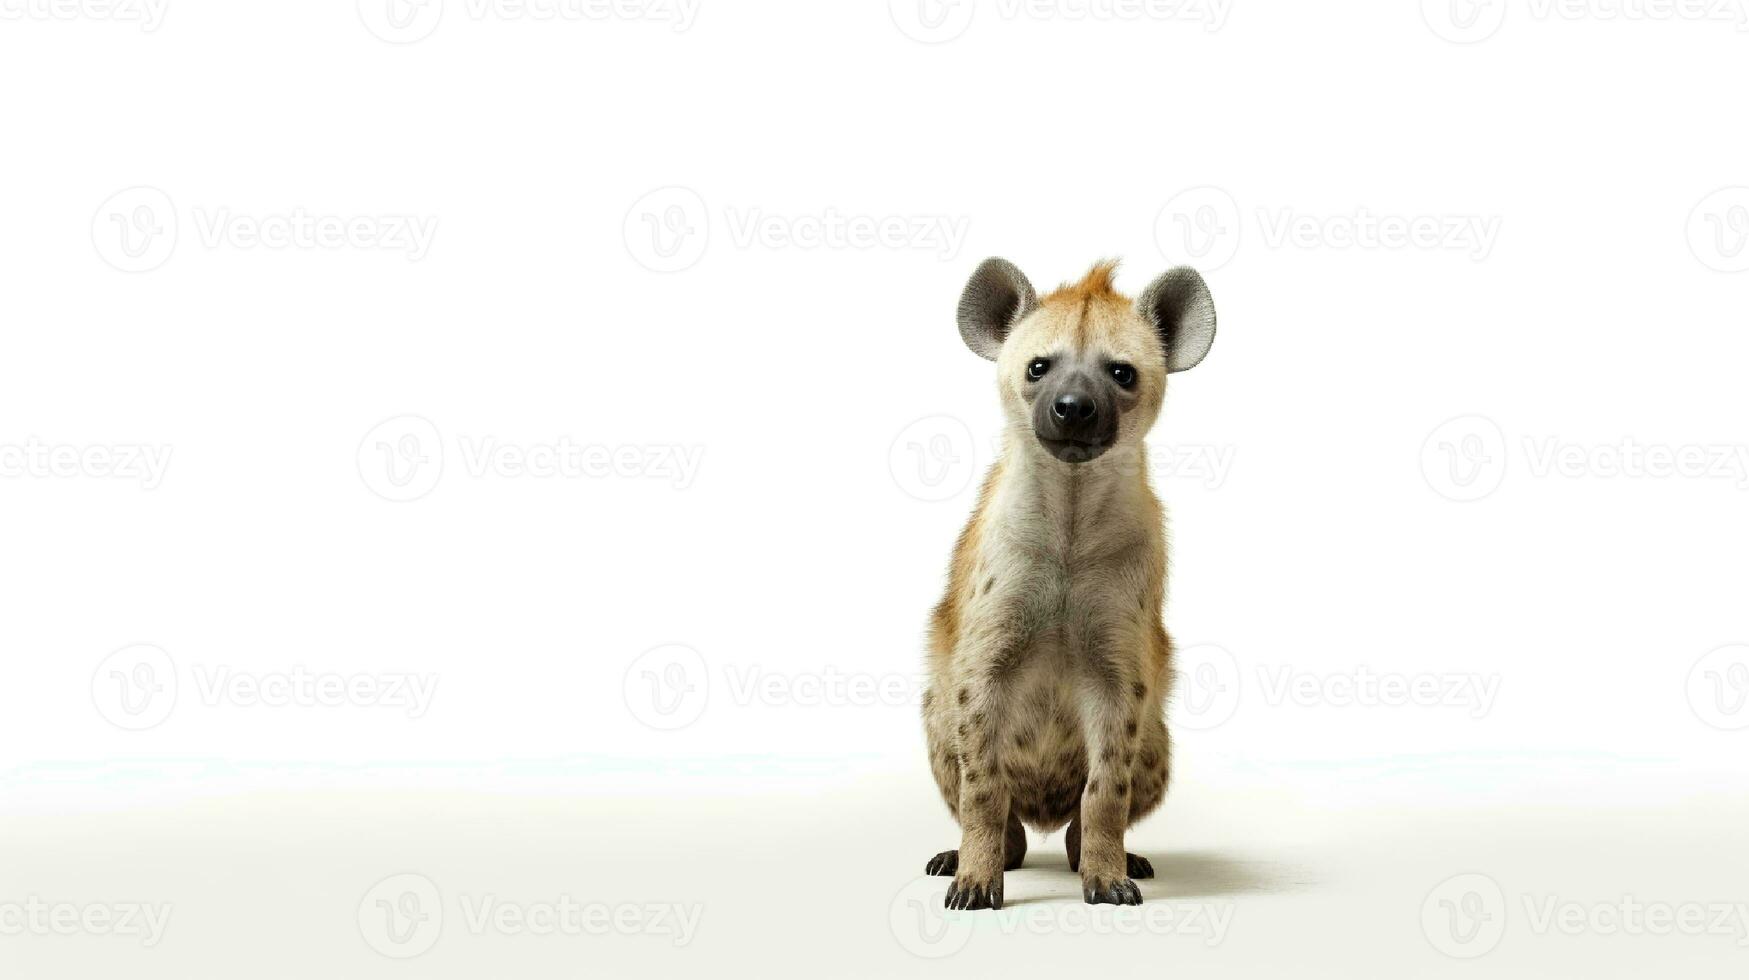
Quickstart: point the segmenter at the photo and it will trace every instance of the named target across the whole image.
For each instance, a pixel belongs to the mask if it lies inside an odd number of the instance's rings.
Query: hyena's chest
[[[1057,826],[1074,816],[1088,773],[1082,710],[1086,609],[1078,609],[1073,580],[1048,562],[1012,561],[1007,589],[995,587],[986,613],[1015,629],[1006,657],[1007,676],[1002,685],[997,761],[1015,813],[1023,822],[1044,830]]]
[[[996,760],[1017,817],[1039,829],[1052,829],[1074,816],[1089,770],[1084,732],[1087,698],[1098,683],[1094,663],[1101,639],[1121,634],[1138,617],[1133,575],[1124,574],[1120,555],[1101,550],[1090,557],[1011,537],[985,550],[966,624],[972,633],[991,642],[965,644],[959,668],[963,684],[991,678],[998,721]]]

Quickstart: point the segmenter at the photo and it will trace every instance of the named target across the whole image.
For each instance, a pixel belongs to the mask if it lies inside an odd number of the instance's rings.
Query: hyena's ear
[[[1216,314],[1211,294],[1199,273],[1188,267],[1177,267],[1161,275],[1146,288],[1136,302],[1138,312],[1158,330],[1165,345],[1168,373],[1187,370],[1199,364],[1211,348],[1216,332]]]
[[[997,360],[1002,343],[1013,325],[1038,306],[1035,288],[1017,267],[1002,258],[989,258],[979,265],[963,290],[958,307],[958,326],[964,342],[972,351],[989,360]]]

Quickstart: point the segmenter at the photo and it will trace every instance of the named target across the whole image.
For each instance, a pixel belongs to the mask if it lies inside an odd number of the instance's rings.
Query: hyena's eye
[[[1109,371],[1112,378],[1121,388],[1128,389],[1136,383],[1136,371],[1131,365],[1119,363],[1110,366]]]
[[[1047,373],[1050,367],[1050,361],[1042,358],[1036,358],[1029,363],[1026,371],[1028,380],[1033,381],[1038,381]]]

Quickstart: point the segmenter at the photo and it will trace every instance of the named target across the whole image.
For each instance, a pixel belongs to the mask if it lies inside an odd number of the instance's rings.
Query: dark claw
[[[989,885],[962,884],[957,878],[947,891],[944,903],[946,908],[959,910],[1000,909],[1002,905],[1002,883],[1000,879]]]
[[[1150,861],[1144,857],[1132,853],[1126,855],[1128,877],[1135,879],[1152,879],[1155,873]]]
[[[1084,883],[1084,899],[1087,904],[1138,905],[1143,904],[1139,887],[1127,877],[1108,882],[1093,881]]]
[[[930,859],[926,867],[926,874],[933,876],[954,876],[957,870],[958,850],[949,850],[939,853]]]

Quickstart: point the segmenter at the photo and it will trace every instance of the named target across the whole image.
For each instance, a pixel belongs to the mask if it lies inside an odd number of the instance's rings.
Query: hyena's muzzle
[[[1094,365],[1058,363],[1040,382],[1032,407],[1035,436],[1056,459],[1072,463],[1088,462],[1103,454],[1117,439],[1120,406],[1109,384]]]

